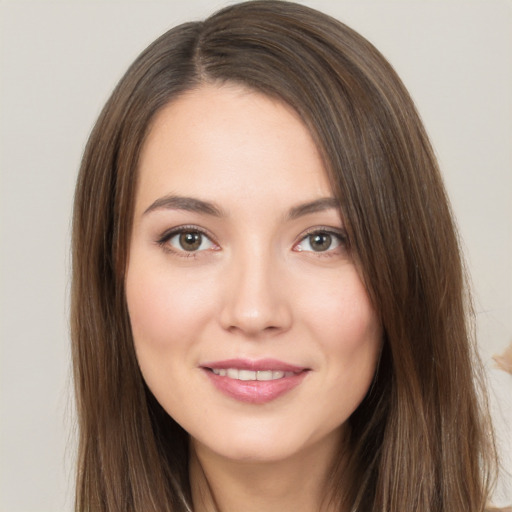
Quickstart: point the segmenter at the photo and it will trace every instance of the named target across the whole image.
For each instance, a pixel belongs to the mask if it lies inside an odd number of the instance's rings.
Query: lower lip
[[[291,376],[269,381],[244,381],[217,375],[210,370],[204,369],[207,375],[216,388],[224,394],[239,401],[254,404],[264,404],[272,401],[292,390],[300,384],[308,372],[304,371]]]

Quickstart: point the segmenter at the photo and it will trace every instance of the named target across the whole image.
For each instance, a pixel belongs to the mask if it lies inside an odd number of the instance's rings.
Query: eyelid
[[[196,225],[179,225],[166,230],[157,238],[156,243],[167,251],[177,254],[184,257],[193,257],[200,253],[210,249],[205,249],[198,251],[188,251],[177,249],[166,243],[175,236],[184,233],[199,233],[207,238],[212,244],[216,246],[213,250],[219,250],[220,248],[213,235],[208,230]],[[328,234],[337,238],[340,243],[338,247],[324,251],[319,251],[315,253],[321,255],[333,252],[340,247],[348,248],[349,244],[348,236],[344,228],[337,228],[325,226],[317,226],[309,228],[297,237],[297,241],[293,245],[293,249],[297,251],[297,247],[308,237],[315,234]],[[312,251],[303,251],[306,252],[314,252]]]
[[[347,233],[344,228],[336,228],[325,226],[316,226],[311,228],[300,234],[296,242],[294,243],[293,248],[297,251],[297,247],[308,237],[315,234],[328,234],[337,238],[340,242],[340,246],[345,248],[345,249],[349,247],[349,241]],[[319,255],[331,253],[340,247],[336,247],[336,248],[325,251],[319,251],[315,253]],[[311,251],[303,251],[306,252],[313,252]]]
[[[184,233],[198,233],[206,237],[216,248],[212,250],[218,250],[220,247],[211,233],[207,230],[196,225],[179,225],[166,230],[160,235],[156,241],[156,243],[167,251],[177,254],[184,257],[193,257],[202,252],[206,251],[208,249],[204,249],[199,251],[192,251],[188,252],[184,250],[177,249],[169,245],[168,242],[175,236]]]

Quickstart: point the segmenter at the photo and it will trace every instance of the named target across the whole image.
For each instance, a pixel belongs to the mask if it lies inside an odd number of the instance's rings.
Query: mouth
[[[284,395],[299,385],[310,371],[309,368],[293,365],[272,359],[253,361],[237,359],[219,361],[205,364],[201,366],[216,389],[228,397],[242,402],[254,404],[264,404]]]
[[[286,371],[260,370],[256,371],[236,368],[220,369],[212,369],[211,370],[215,375],[241,381],[272,381],[294,376],[294,372]]]

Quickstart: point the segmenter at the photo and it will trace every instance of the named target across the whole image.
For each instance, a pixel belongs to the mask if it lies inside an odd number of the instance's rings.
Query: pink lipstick
[[[240,401],[255,404],[263,404],[271,401],[290,391],[300,384],[309,371],[308,368],[296,366],[273,359],[263,359],[254,361],[242,359],[231,359],[207,363],[200,365],[218,390],[230,397]]]

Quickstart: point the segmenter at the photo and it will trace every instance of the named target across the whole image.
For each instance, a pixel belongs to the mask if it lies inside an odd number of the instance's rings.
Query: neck
[[[234,461],[218,455],[196,441],[191,441],[190,478],[194,508],[195,512],[260,512],[281,512],[291,510],[295,512],[330,512],[334,510],[326,498],[329,494],[329,477],[339,453],[339,433],[335,432],[336,439],[327,439],[318,444],[288,458],[280,461]]]

